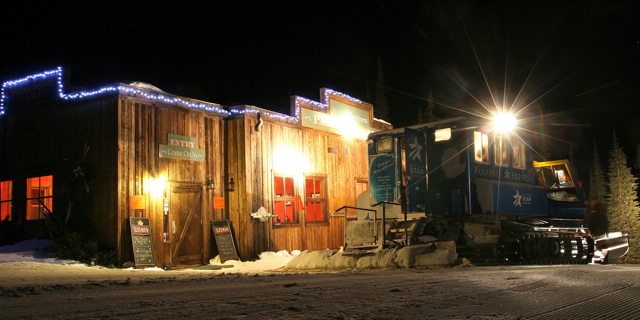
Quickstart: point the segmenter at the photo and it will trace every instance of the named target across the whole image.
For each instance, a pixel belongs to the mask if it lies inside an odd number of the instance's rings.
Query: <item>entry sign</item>
[[[220,258],[221,264],[228,260],[240,260],[237,253],[228,220],[224,219],[225,220],[212,220],[211,223],[212,231],[213,231]]]
[[[200,161],[204,161],[204,154],[201,150],[197,149],[197,139],[190,137],[172,134],[168,134],[168,145],[159,144],[159,157],[189,160]]]
[[[130,226],[132,241],[134,256],[135,267],[155,266],[153,250],[153,244],[152,240],[151,227],[149,223],[149,219],[147,218],[130,217]]]

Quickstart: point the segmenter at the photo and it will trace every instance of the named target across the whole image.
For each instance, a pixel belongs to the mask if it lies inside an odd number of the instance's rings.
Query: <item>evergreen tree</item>
[[[379,57],[378,61],[378,65],[377,84],[374,105],[374,116],[379,119],[389,122],[389,112],[387,103],[388,101],[385,88],[381,64],[381,60]]]
[[[640,258],[640,237],[636,236],[640,229],[640,210],[637,199],[637,189],[638,185],[635,178],[627,164],[627,158],[617,140],[614,131],[613,146],[610,152],[609,167],[609,192],[606,198],[606,205],[608,214],[609,226],[611,229],[620,230],[624,233],[629,234],[630,248],[626,258]]]
[[[424,111],[423,107],[420,104],[418,112],[418,123],[416,124],[421,124],[425,122]]]
[[[434,106],[432,93],[430,92],[428,99],[428,104],[427,108],[424,112],[424,119],[428,122],[436,121],[442,119],[434,115]]]
[[[590,169],[590,174],[589,178],[590,186],[588,197],[589,205],[587,214],[584,221],[593,234],[598,235],[602,234],[608,230],[607,216],[605,204],[606,188],[605,174],[602,170],[596,144],[594,143],[594,156],[593,165]]]

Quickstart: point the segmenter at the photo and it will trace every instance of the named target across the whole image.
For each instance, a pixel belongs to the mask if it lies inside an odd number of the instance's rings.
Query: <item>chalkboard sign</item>
[[[211,225],[214,235],[220,258],[221,264],[228,260],[240,260],[237,253],[228,220],[224,219],[225,220],[215,220],[211,221]]]
[[[152,236],[151,229],[148,218],[144,218],[130,217],[130,226],[132,241],[134,256],[135,267],[155,266],[153,250]]]

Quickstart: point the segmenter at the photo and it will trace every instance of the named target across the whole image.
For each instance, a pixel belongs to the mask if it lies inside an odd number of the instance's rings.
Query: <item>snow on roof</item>
[[[392,124],[384,120],[380,119],[374,117],[374,121],[380,122],[388,125],[390,125]]]
[[[140,89],[154,91],[160,92],[164,92],[164,91],[151,84],[143,82],[139,82],[137,81],[129,84],[129,86]]]

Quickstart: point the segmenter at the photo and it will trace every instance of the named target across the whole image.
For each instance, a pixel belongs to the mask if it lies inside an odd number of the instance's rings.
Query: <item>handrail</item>
[[[379,202],[375,204],[371,205],[371,207],[380,206],[378,205],[385,204],[402,205],[401,203],[385,201],[380,201],[382,202]]]
[[[334,217],[343,217],[346,215],[343,213],[333,212],[329,214],[331,215],[329,216]],[[357,218],[357,215],[348,215],[346,216],[350,219]]]
[[[344,241],[343,250],[346,250],[347,246],[347,228],[349,216],[347,213],[347,209],[353,209],[366,211],[375,212],[374,217],[374,228],[375,232],[374,236],[376,244],[377,244],[378,239],[377,216],[377,210],[356,207],[350,206],[343,206],[335,211],[339,211],[344,209],[344,214],[340,215],[346,217],[345,218],[344,221]],[[331,212],[331,216],[338,216],[339,214],[336,212],[332,213]]]
[[[382,249],[385,249],[386,245],[386,208],[385,204],[399,205],[403,205],[400,203],[385,201],[381,201],[377,203],[370,206],[373,207],[381,205],[382,205],[382,224],[383,234]],[[404,215],[405,219],[405,239],[409,239],[407,238],[406,223],[407,225],[406,220],[407,215],[406,214]],[[377,225],[376,227],[376,233],[377,231]]]
[[[367,211],[376,212],[376,210],[370,209],[361,208],[357,207],[349,206],[344,206],[334,211],[339,211],[345,208],[352,209],[362,210]]]

